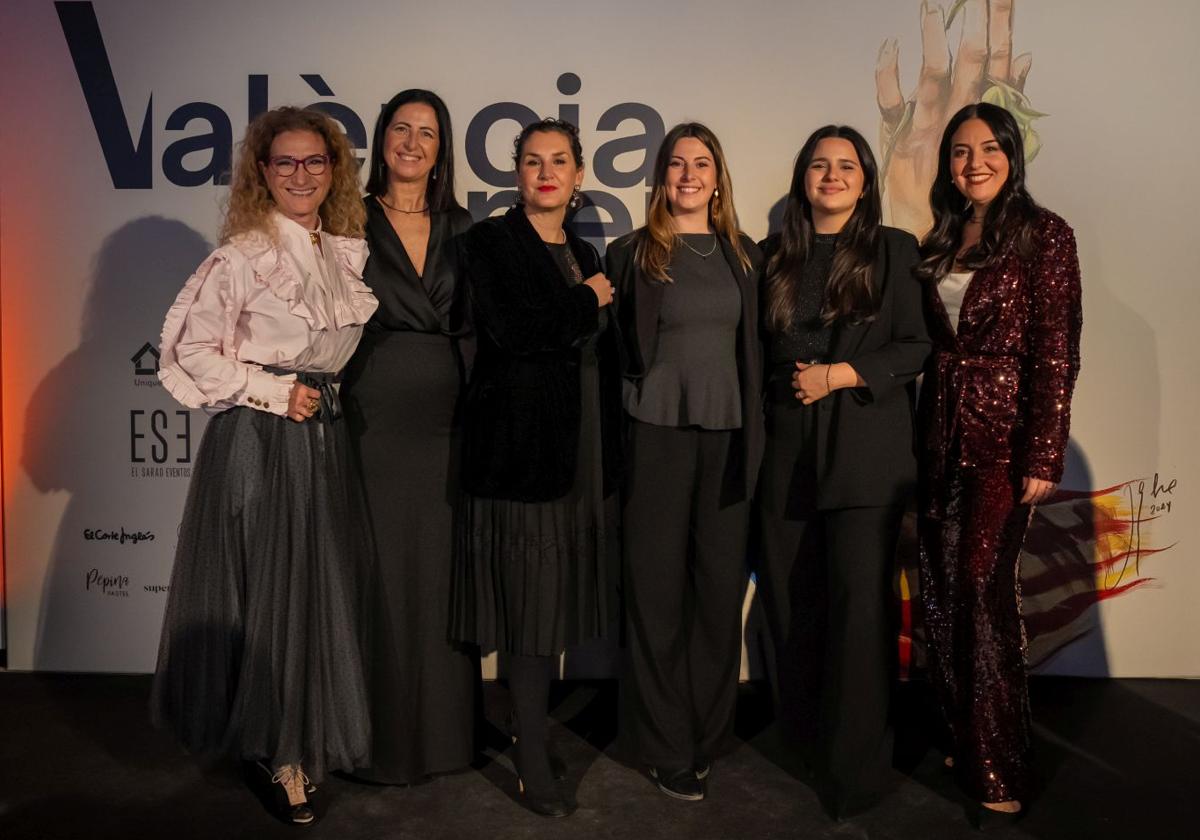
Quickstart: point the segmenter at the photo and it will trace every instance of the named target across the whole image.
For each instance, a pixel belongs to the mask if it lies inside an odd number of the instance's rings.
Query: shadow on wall
[[[1102,579],[1096,572],[1097,557],[1105,549],[1097,542],[1095,508],[1091,493],[1084,490],[1080,492],[1058,492],[1049,502],[1034,508],[1021,557],[1022,610],[1029,644],[1028,661],[1035,668],[1071,644],[1070,655],[1080,672],[1098,676],[1107,675],[1109,670],[1103,634],[1094,605],[1103,598]],[[1063,486],[1074,488],[1093,488],[1093,480],[1087,460],[1075,441],[1069,440]]]
[[[768,213],[768,236],[781,232],[783,227],[783,219],[786,208],[788,197],[788,193],[781,197],[773,204]]]
[[[34,656],[34,669],[72,671],[139,671],[152,670],[179,519],[193,456],[202,432],[202,420],[174,403],[155,378],[158,338],[164,315],[185,280],[212,249],[200,234],[182,223],[157,216],[130,221],[107,237],[96,257],[87,295],[79,346],[54,367],[37,387],[28,406],[22,465],[40,493],[67,492],[70,497],[58,529],[44,580]]]
[[[1112,246],[1087,234],[1096,227],[1085,211],[1071,211],[1080,245],[1085,313],[1081,385],[1096,381],[1109,393],[1114,371],[1120,383],[1119,397],[1083,406],[1077,390],[1072,413],[1101,412],[1104,447],[1122,461],[1120,453],[1130,450],[1138,452],[1137,475],[1127,475],[1094,477],[1087,455],[1071,440],[1062,485],[1051,502],[1038,508],[1032,520],[1022,559],[1022,576],[1030,644],[1030,663],[1042,672],[1078,676],[1109,676],[1110,664],[1097,603],[1114,597],[1141,599],[1137,589],[1170,584],[1153,577],[1153,556],[1169,547],[1154,532],[1171,513],[1152,511],[1151,482],[1159,467],[1159,418],[1162,407],[1155,330],[1142,316],[1113,293],[1102,270],[1105,249]],[[1174,476],[1162,476],[1166,484]]]

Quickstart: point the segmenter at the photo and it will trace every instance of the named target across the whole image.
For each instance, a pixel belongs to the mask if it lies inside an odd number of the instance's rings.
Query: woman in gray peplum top
[[[664,794],[683,800],[703,800],[711,759],[728,748],[733,726],[740,658],[741,607],[747,579],[745,561],[750,489],[754,486],[762,437],[756,277],[759,251],[737,228],[729,171],[717,137],[705,126],[690,122],[671,129],[657,154],[647,225],[608,246],[606,273],[617,287],[618,316],[625,348],[624,403],[630,430],[623,518],[627,652],[622,691],[622,741],[631,758],[644,763]]]

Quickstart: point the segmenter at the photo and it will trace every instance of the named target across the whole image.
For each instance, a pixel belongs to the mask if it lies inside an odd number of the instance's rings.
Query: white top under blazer
[[[957,333],[959,319],[964,299],[974,273],[974,271],[968,272],[950,272],[941,279],[937,286],[938,292],[946,311],[951,328]]]

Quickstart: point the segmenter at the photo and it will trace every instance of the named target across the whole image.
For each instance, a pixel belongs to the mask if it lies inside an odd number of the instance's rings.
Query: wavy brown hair
[[[675,230],[666,193],[666,176],[675,145],[680,139],[693,138],[701,142],[712,155],[717,174],[717,188],[709,204],[709,222],[716,233],[730,243],[743,267],[748,270],[752,264],[740,241],[740,231],[734,206],[732,184],[724,154],[716,135],[703,124],[692,122],[677,125],[668,132],[658,150],[653,171],[653,189],[647,213],[647,225],[639,232],[635,256],[638,266],[650,277],[663,282],[672,282],[667,272],[673,253],[680,240]]]
[[[238,148],[225,215],[219,237],[223,245],[239,234],[259,232],[274,236],[274,227],[268,220],[275,206],[260,165],[268,162],[271,145],[276,136],[287,131],[307,131],[322,137],[331,160],[332,174],[330,191],[319,210],[323,229],[330,234],[358,238],[364,237],[365,210],[361,197],[357,160],[345,134],[331,118],[316,110],[286,106],[264,112],[251,121]]]
[[[1034,251],[1034,236],[1040,209],[1025,185],[1025,153],[1020,129],[1016,120],[1007,110],[994,104],[981,102],[963,107],[950,120],[943,133],[938,154],[938,169],[930,193],[930,204],[934,222],[932,228],[921,243],[921,260],[914,270],[917,277],[924,280],[938,281],[953,269],[956,260],[964,269],[977,270],[986,267],[999,258],[1008,243],[1012,243],[1022,257],[1030,258]],[[1009,162],[1009,174],[996,197],[988,205],[979,242],[959,256],[965,223],[974,213],[973,207],[954,184],[951,160],[954,133],[967,121],[976,118],[987,124]]]

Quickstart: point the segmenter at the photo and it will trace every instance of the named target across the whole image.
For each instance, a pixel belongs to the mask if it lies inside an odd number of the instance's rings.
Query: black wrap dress
[[[458,266],[456,237],[469,227],[472,219],[464,209],[433,213],[424,271],[418,275],[400,239],[377,201],[368,197],[367,240],[372,251],[363,276],[380,303],[345,374],[341,395],[359,457],[377,555],[379,584],[367,610],[372,629],[367,658],[374,738],[370,768],[359,768],[357,775],[389,783],[415,782],[425,775],[464,767],[472,761],[479,680],[478,656],[473,648],[450,640],[448,632],[453,525],[457,510],[456,411],[463,381],[462,324],[458,312]]]

